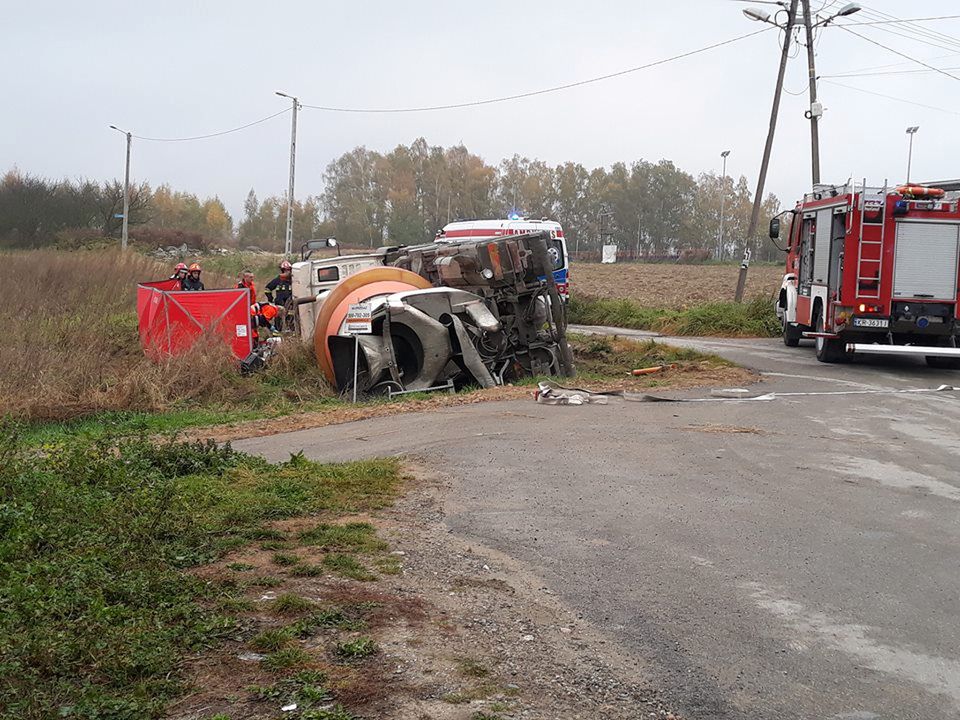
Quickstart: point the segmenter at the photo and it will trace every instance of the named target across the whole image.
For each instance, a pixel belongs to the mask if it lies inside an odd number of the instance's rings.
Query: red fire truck
[[[868,187],[865,183],[840,186],[818,185],[791,212],[786,268],[775,310],[782,321],[784,344],[795,348],[803,337],[815,339],[817,359],[825,363],[840,362],[857,353],[924,356],[931,367],[960,368],[960,298],[958,294],[958,268],[960,257],[960,185],[947,191],[933,186]],[[780,237],[780,216],[771,219],[770,237],[775,241]]]

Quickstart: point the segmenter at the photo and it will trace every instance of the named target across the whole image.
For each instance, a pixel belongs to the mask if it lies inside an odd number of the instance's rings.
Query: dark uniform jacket
[[[292,277],[284,279],[279,275],[267,283],[265,294],[268,300],[275,304],[283,306],[288,305],[292,297]]]

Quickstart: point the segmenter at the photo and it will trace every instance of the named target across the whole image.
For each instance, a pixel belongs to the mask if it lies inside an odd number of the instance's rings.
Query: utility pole
[[[722,164],[721,191],[720,216],[719,234],[717,248],[717,255],[718,259],[722,259],[723,255],[724,225],[725,193],[726,168],[727,158],[731,151],[726,150],[721,152]]]
[[[122,251],[126,251],[128,246],[128,227],[129,205],[130,194],[129,183],[132,133],[124,131],[113,125],[109,127],[124,134],[126,139],[126,149],[125,170],[124,185],[123,208],[121,246]]]
[[[763,194],[775,133],[786,67],[788,59],[793,27],[795,22],[798,0],[791,0],[787,15],[782,51],[766,140],[749,224],[745,243],[750,241],[755,235],[763,199]],[[741,266],[735,296],[735,302],[741,302],[743,297],[749,264],[749,251],[745,248],[744,256]],[[747,14],[753,19],[761,19],[754,16]]]
[[[288,257],[292,255],[293,241],[293,211],[295,176],[296,143],[297,127],[297,116],[300,105],[297,97],[291,96],[278,91],[275,94],[292,100],[292,117],[289,174],[288,201],[284,254]]]
[[[810,120],[812,185],[820,184],[820,166],[818,121],[822,114],[822,106],[817,100],[814,37],[811,15],[810,0],[802,0],[804,26],[805,26],[808,67],[810,107],[805,116]]]
[[[906,129],[906,132],[909,136],[908,164],[907,166],[906,183],[909,184],[910,180],[912,160],[912,149],[914,136],[919,129],[919,126],[911,126]]]

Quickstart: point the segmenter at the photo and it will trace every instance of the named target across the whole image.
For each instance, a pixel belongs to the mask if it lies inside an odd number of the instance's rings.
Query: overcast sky
[[[51,177],[123,178],[123,137],[107,127],[112,123],[143,136],[173,137],[209,133],[243,124],[283,109],[290,102],[274,95],[275,89],[299,95],[303,103],[355,107],[390,107],[453,103],[512,94],[589,78],[661,59],[762,28],[740,13],[749,4],[726,0],[527,0],[362,2],[232,0],[152,3],[31,0],[5,3],[0,58],[3,110],[0,114],[0,167]],[[769,115],[779,51],[776,30],[689,58],[595,84],[535,98],[476,108],[404,115],[351,115],[304,109],[300,115],[297,166],[297,197],[322,192],[322,171],[330,160],[358,145],[383,151],[422,136],[433,146],[460,143],[492,163],[516,153],[549,162],[578,161],[589,168],[621,161],[670,159],[689,172],[720,171],[720,150],[731,149],[727,172],[755,183]],[[843,84],[941,108],[948,112],[906,104],[821,82],[820,95],[827,110],[821,126],[823,180],[841,182],[851,176],[876,182],[903,180],[906,163],[906,125],[920,125],[914,152],[914,180],[960,177],[957,117],[960,112],[960,82],[931,72],[844,78]],[[222,198],[237,219],[251,186],[262,196],[285,193],[288,172],[289,114],[241,132],[202,141],[173,143],[133,141],[133,178]],[[767,187],[789,205],[809,184],[809,125],[802,115],[807,108],[805,53],[790,62],[781,116]],[[883,70],[924,69],[833,26],[820,35],[817,63],[822,76],[881,66]],[[960,67],[960,45],[941,39],[938,48],[879,29],[903,31],[904,25],[850,26],[888,46],[939,67]],[[922,3],[870,0],[863,7],[907,18],[960,14],[960,2]],[[960,38],[960,19],[925,22],[924,26]],[[848,24],[871,20],[864,11],[847,19]]]

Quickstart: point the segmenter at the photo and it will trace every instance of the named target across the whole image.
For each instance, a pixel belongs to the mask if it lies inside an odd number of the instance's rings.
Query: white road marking
[[[821,376],[796,374],[776,372],[760,372],[761,376],[766,377],[775,377],[806,380],[836,384],[872,390],[892,390],[897,388],[874,385],[844,379]]]
[[[872,480],[889,487],[908,490],[923,489],[933,495],[960,502],[960,488],[925,474],[908,469],[891,462],[882,462],[872,458],[836,456],[829,466],[824,467],[826,471],[833,470],[849,476]]]
[[[750,582],[741,585],[759,607],[782,619],[801,635],[855,658],[871,669],[917,683],[931,692],[947,696],[960,708],[960,660],[929,655],[880,643],[869,637],[870,627],[863,625],[836,622],[821,612],[809,610],[799,603],[776,595],[758,583]]]

